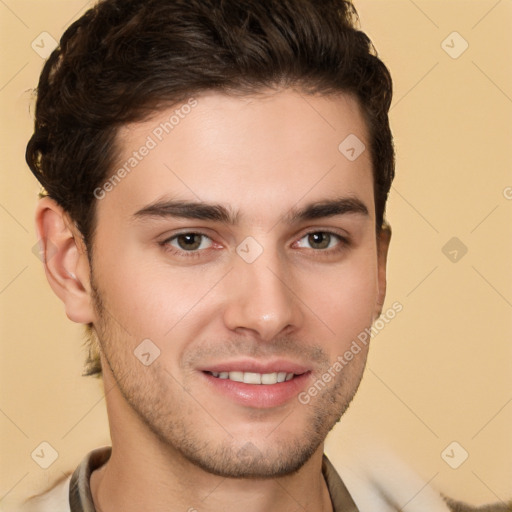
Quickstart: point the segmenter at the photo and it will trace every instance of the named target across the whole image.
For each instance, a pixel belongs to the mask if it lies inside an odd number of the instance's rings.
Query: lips
[[[271,408],[283,405],[296,397],[298,393],[306,387],[311,377],[311,369],[305,365],[285,360],[277,360],[270,362],[265,362],[254,360],[241,360],[213,364],[207,367],[199,369],[204,377],[210,389],[217,395],[226,397],[232,402],[255,408]]]

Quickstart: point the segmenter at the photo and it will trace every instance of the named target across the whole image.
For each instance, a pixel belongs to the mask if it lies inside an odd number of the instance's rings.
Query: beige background
[[[512,0],[356,0],[363,29],[369,34],[394,76],[395,94],[391,115],[398,155],[396,180],[389,199],[388,218],[394,230],[389,266],[389,289],[386,307],[399,300],[404,309],[373,341],[368,370],[355,403],[328,440],[328,452],[340,469],[345,465],[345,450],[356,453],[371,444],[391,449],[442,492],[475,503],[512,499],[512,214]],[[0,508],[13,511],[21,498],[39,491],[76,465],[88,450],[110,442],[100,380],[80,377],[84,358],[82,328],[67,321],[61,305],[47,285],[40,262],[34,253],[33,213],[38,187],[24,162],[24,147],[31,132],[30,89],[35,86],[43,61],[30,44],[44,31],[58,39],[66,26],[87,8],[82,0],[26,1],[4,0],[0,2],[1,40],[0,103],[1,107],[0,196],[1,252],[0,283],[1,337],[0,454]],[[56,462],[44,471],[35,463],[30,454],[45,440],[60,454]],[[469,453],[469,457],[457,470],[447,466],[440,453],[455,440]],[[470,46],[456,59],[443,50],[442,42],[455,30]],[[454,236],[469,249],[457,262],[452,262],[441,249]],[[451,35],[443,46],[454,55],[463,48],[464,40]]]

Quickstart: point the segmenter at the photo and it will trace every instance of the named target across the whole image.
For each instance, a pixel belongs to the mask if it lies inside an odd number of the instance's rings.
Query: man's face
[[[270,477],[298,470],[318,448],[350,402],[362,377],[367,351],[366,346],[341,370],[333,370],[333,365],[378,314],[383,291],[384,248],[378,258],[371,163],[368,150],[354,160],[337,148],[352,133],[368,147],[367,132],[357,103],[347,95],[335,98],[304,96],[290,90],[271,95],[237,98],[214,93],[199,96],[194,107],[181,109],[168,133],[162,128],[179,106],[158,114],[149,121],[128,126],[120,132],[118,169],[127,163],[130,170],[97,204],[97,226],[93,246],[93,283],[96,294],[96,327],[103,351],[102,360],[106,385],[116,383],[109,395],[113,436],[129,436],[142,430],[159,441],[163,447],[213,473],[235,477]],[[307,393],[314,384],[319,393]]]

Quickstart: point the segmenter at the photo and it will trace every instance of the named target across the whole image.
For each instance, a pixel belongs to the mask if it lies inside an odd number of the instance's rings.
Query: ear
[[[81,234],[65,211],[52,198],[46,197],[39,200],[36,210],[36,230],[40,246],[40,254],[44,265],[46,276],[51,287],[57,296],[63,301],[68,318],[75,322],[87,324],[95,321],[93,304],[91,299],[90,270],[86,247]]]
[[[382,312],[382,310],[386,294],[386,286],[387,282],[386,277],[386,270],[387,258],[391,237],[391,227],[387,224],[383,224],[383,225],[377,234],[377,250],[378,280],[378,294],[376,303],[376,307],[374,315],[374,321],[379,317]]]

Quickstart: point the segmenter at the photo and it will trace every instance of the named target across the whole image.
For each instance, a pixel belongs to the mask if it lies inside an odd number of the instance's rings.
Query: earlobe
[[[40,252],[49,284],[57,296],[63,301],[68,318],[75,322],[87,324],[94,321],[94,310],[92,306],[90,279],[90,269],[86,249],[80,233],[67,214],[53,199],[46,197],[39,201],[36,211],[36,230],[40,246]]]
[[[384,224],[377,234],[377,253],[378,275],[378,293],[376,305],[376,309],[374,315],[374,321],[379,317],[382,312],[382,310],[386,294],[386,287],[387,283],[386,274],[387,257],[392,233],[391,228],[388,224]]]

